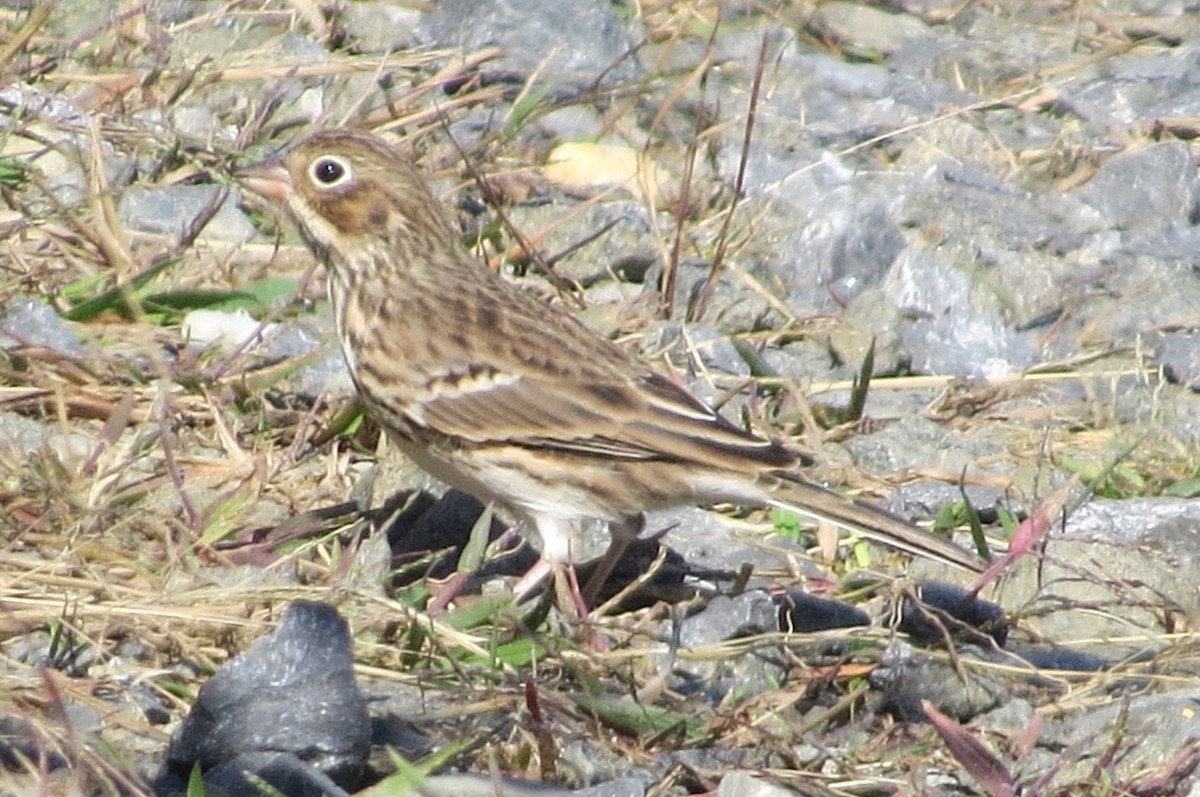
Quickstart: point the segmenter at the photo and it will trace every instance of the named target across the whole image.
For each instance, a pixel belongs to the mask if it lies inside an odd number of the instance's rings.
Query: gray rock
[[[1154,54],[1128,53],[1107,58],[1102,68],[1092,67],[1065,81],[1060,89],[1062,106],[1088,122],[1095,132],[1154,118],[1153,112],[1168,112],[1187,108],[1192,94],[1200,85],[1196,66],[1200,63],[1200,48],[1193,46],[1163,50]]]
[[[927,700],[944,714],[964,722],[984,712],[993,710],[1010,699],[1007,686],[998,679],[972,669],[964,680],[950,663],[911,651],[908,647],[896,642],[883,662],[870,675],[871,684],[878,689],[876,710],[906,722],[922,722],[926,719],[920,703]]]
[[[118,207],[118,216],[123,224],[144,232],[177,236],[182,236],[224,188],[216,185],[176,185],[154,188],[135,185],[123,192]],[[200,234],[202,238],[242,242],[248,241],[255,233],[255,229],[238,207],[237,191],[232,191],[227,195],[216,214]]]
[[[1003,450],[1001,443],[963,434],[933,421],[913,415],[900,418],[870,434],[856,436],[846,441],[844,445],[859,466],[872,473],[887,474],[907,469],[934,468],[949,473],[960,473],[965,468],[974,468],[977,461],[985,456],[1000,454]]]
[[[215,142],[231,146],[236,140],[238,131],[235,126],[223,124],[218,116],[208,106],[189,104],[182,104],[170,110],[169,116],[171,129],[181,138],[186,141],[199,141],[211,146]]]
[[[548,4],[535,0],[443,0],[417,28],[417,38],[424,43],[439,47],[457,47],[469,52],[493,45],[503,48],[505,54],[497,67],[526,75],[541,67],[543,83],[587,85],[599,79],[603,85],[634,79],[642,73],[636,57],[631,54],[635,42],[610,3],[599,0],[570,0]]]
[[[646,794],[648,783],[639,778],[633,777],[623,777],[573,791],[574,797],[642,797]]]
[[[764,779],[745,772],[735,772],[727,773],[721,780],[717,789],[717,797],[791,797],[794,792]]]
[[[1200,697],[1200,690],[1193,687],[1176,689],[1165,694],[1142,695],[1113,701],[1096,709],[1045,724],[1039,739],[1039,746],[1061,751],[1056,769],[1058,777],[1049,783],[1051,788],[1062,783],[1073,783],[1095,771],[1096,760],[1110,751],[1112,745],[1128,740],[1134,743],[1120,746],[1124,754],[1112,758],[1110,775],[1117,783],[1127,778],[1146,778],[1148,774],[1167,766],[1189,745],[1194,750],[1199,738],[1194,708]]]
[[[0,117],[0,131],[6,131],[0,143],[4,156],[18,161],[21,165],[39,176],[39,185],[51,194],[57,203],[69,206],[77,204],[87,196],[87,179],[82,166],[89,158],[91,143],[86,135],[72,131],[86,130],[90,123],[88,113],[70,101],[23,83],[13,83],[0,89],[0,106],[7,110]],[[121,186],[128,182],[132,174],[132,160],[119,155],[112,142],[101,138],[98,144],[106,180],[113,186]],[[13,118],[22,120],[21,125],[14,125]]]
[[[10,301],[0,317],[0,348],[6,349],[21,346],[40,346],[71,357],[83,355],[86,349],[76,335],[50,305],[38,300],[17,298]]]
[[[728,522],[709,510],[692,507],[681,507],[676,509],[647,512],[646,533],[670,529],[666,542],[689,562],[700,568],[736,573],[746,564],[758,570],[777,570],[791,558],[801,566],[812,565],[809,574],[816,575],[821,570],[813,565],[799,545],[780,535],[758,538],[735,533]]]
[[[1043,638],[1063,644],[1076,640],[1109,640],[1082,651],[1098,653],[1109,661],[1154,650],[1156,646],[1152,641],[1177,624],[1177,619],[1200,611],[1200,596],[1195,589],[1193,574],[1200,565],[1200,505],[1196,501],[1170,498],[1136,498],[1120,500],[1092,499],[1070,516],[1065,534],[1052,530],[1044,561],[1022,560],[1009,569],[997,599],[1006,607],[1018,607],[1028,627]]]
[[[682,623],[677,637],[680,645],[687,650],[717,643],[740,635],[765,633],[778,629],[778,611],[771,597],[762,591],[753,590],[734,597],[718,596],[709,603],[704,611],[686,619]]]
[[[912,370],[917,373],[993,377],[1022,372],[1036,361],[1034,349],[1007,326],[1000,316],[1001,308],[994,298],[976,294],[973,280],[953,263],[929,257],[911,248],[901,256],[893,268],[886,288],[897,305],[915,316],[901,328],[900,337],[910,354]]]
[[[520,205],[509,210],[507,215],[516,227],[530,233],[539,230],[537,246],[543,257],[553,260],[554,273],[564,278],[577,281],[585,287],[607,279],[610,273],[621,273],[623,264],[634,260],[649,264],[657,261],[659,244],[652,231],[646,208],[639,203],[624,201],[600,203],[576,213],[562,202],[555,201]]]
[[[1074,196],[1095,210],[1104,228],[1135,229],[1150,227],[1155,229],[1172,224],[1189,224],[1196,212],[1200,194],[1200,182],[1197,178],[1197,167],[1187,145],[1180,142],[1163,142],[1138,150],[1119,154],[1107,159],[1090,181],[1075,192]]]
[[[0,451],[10,452],[20,458],[25,458],[45,445],[50,436],[49,430],[41,424],[16,414],[8,412],[0,412]]]
[[[422,780],[422,788],[431,797],[493,797],[498,789],[513,797],[565,797],[573,793],[567,789],[548,783],[512,778],[500,778],[464,773],[432,775]]]
[[[819,33],[842,42],[858,50],[888,55],[896,52],[911,42],[925,40],[931,36],[927,28],[919,19],[907,15],[891,13],[873,7],[835,0],[823,3],[816,8],[810,23]]]
[[[977,509],[987,509],[1004,503],[1005,491],[996,487],[980,485],[966,485],[962,486],[939,481],[926,480],[903,484],[892,493],[889,509],[902,516],[922,518],[933,517],[941,507],[954,504],[962,500],[964,491],[971,504]]]
[[[361,53],[399,52],[412,47],[415,39],[415,29],[421,17],[416,9],[397,3],[386,2],[346,3],[341,13],[340,20],[343,31],[350,41],[352,49]]]
[[[1168,333],[1161,336],[1154,345],[1154,358],[1163,369],[1165,375],[1170,381],[1184,385],[1194,391],[1200,391],[1200,336],[1192,333]]]

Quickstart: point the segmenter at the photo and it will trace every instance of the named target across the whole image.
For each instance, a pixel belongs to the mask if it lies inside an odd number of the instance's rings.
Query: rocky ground
[[[373,791],[524,792],[542,784],[606,795],[683,793],[1200,795],[1196,575],[1200,567],[1200,184],[1194,140],[1200,132],[1200,10],[1177,0],[1116,0],[1108,4],[899,1],[883,4],[443,0],[442,4],[65,0],[0,6],[0,375],[0,793],[180,794],[196,760],[207,770],[206,794],[259,794],[239,772],[253,769],[288,795]],[[319,125],[350,125],[386,133],[430,175],[480,259],[583,318],[739,419],[790,438],[814,453],[813,478],[952,530],[966,547],[975,516],[1001,564],[982,581],[757,511],[682,509],[650,518],[671,549],[652,587],[587,630],[565,627],[548,608],[515,607],[494,584],[431,619],[425,582],[395,573],[405,533],[471,534],[479,509],[458,496],[438,503],[358,411],[332,335],[322,276],[286,219],[242,194],[229,175]],[[915,586],[978,631],[946,618],[919,624]],[[981,605],[942,584],[980,588]]]

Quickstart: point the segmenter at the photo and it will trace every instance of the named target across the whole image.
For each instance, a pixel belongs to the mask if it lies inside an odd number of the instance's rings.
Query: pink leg
[[[555,563],[543,556],[514,584],[513,591],[518,601],[523,599],[543,582],[555,569]]]

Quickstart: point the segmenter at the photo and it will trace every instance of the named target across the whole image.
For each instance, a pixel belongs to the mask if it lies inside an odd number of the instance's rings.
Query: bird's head
[[[390,144],[375,135],[339,129],[315,131],[292,146],[283,157],[244,168],[236,174],[241,183],[251,191],[286,205],[308,243],[321,254],[331,255],[333,263],[353,261],[356,250],[380,241],[404,251],[418,238],[425,240],[456,240],[445,213],[417,170]]]

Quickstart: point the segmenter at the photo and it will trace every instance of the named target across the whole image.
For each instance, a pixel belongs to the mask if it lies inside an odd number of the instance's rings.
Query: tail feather
[[[937,536],[881,508],[830,491],[806,481],[800,477],[786,472],[776,472],[771,475],[778,480],[771,485],[768,501],[771,505],[805,516],[813,517],[911,554],[978,572],[984,568],[979,558],[945,538]]]

